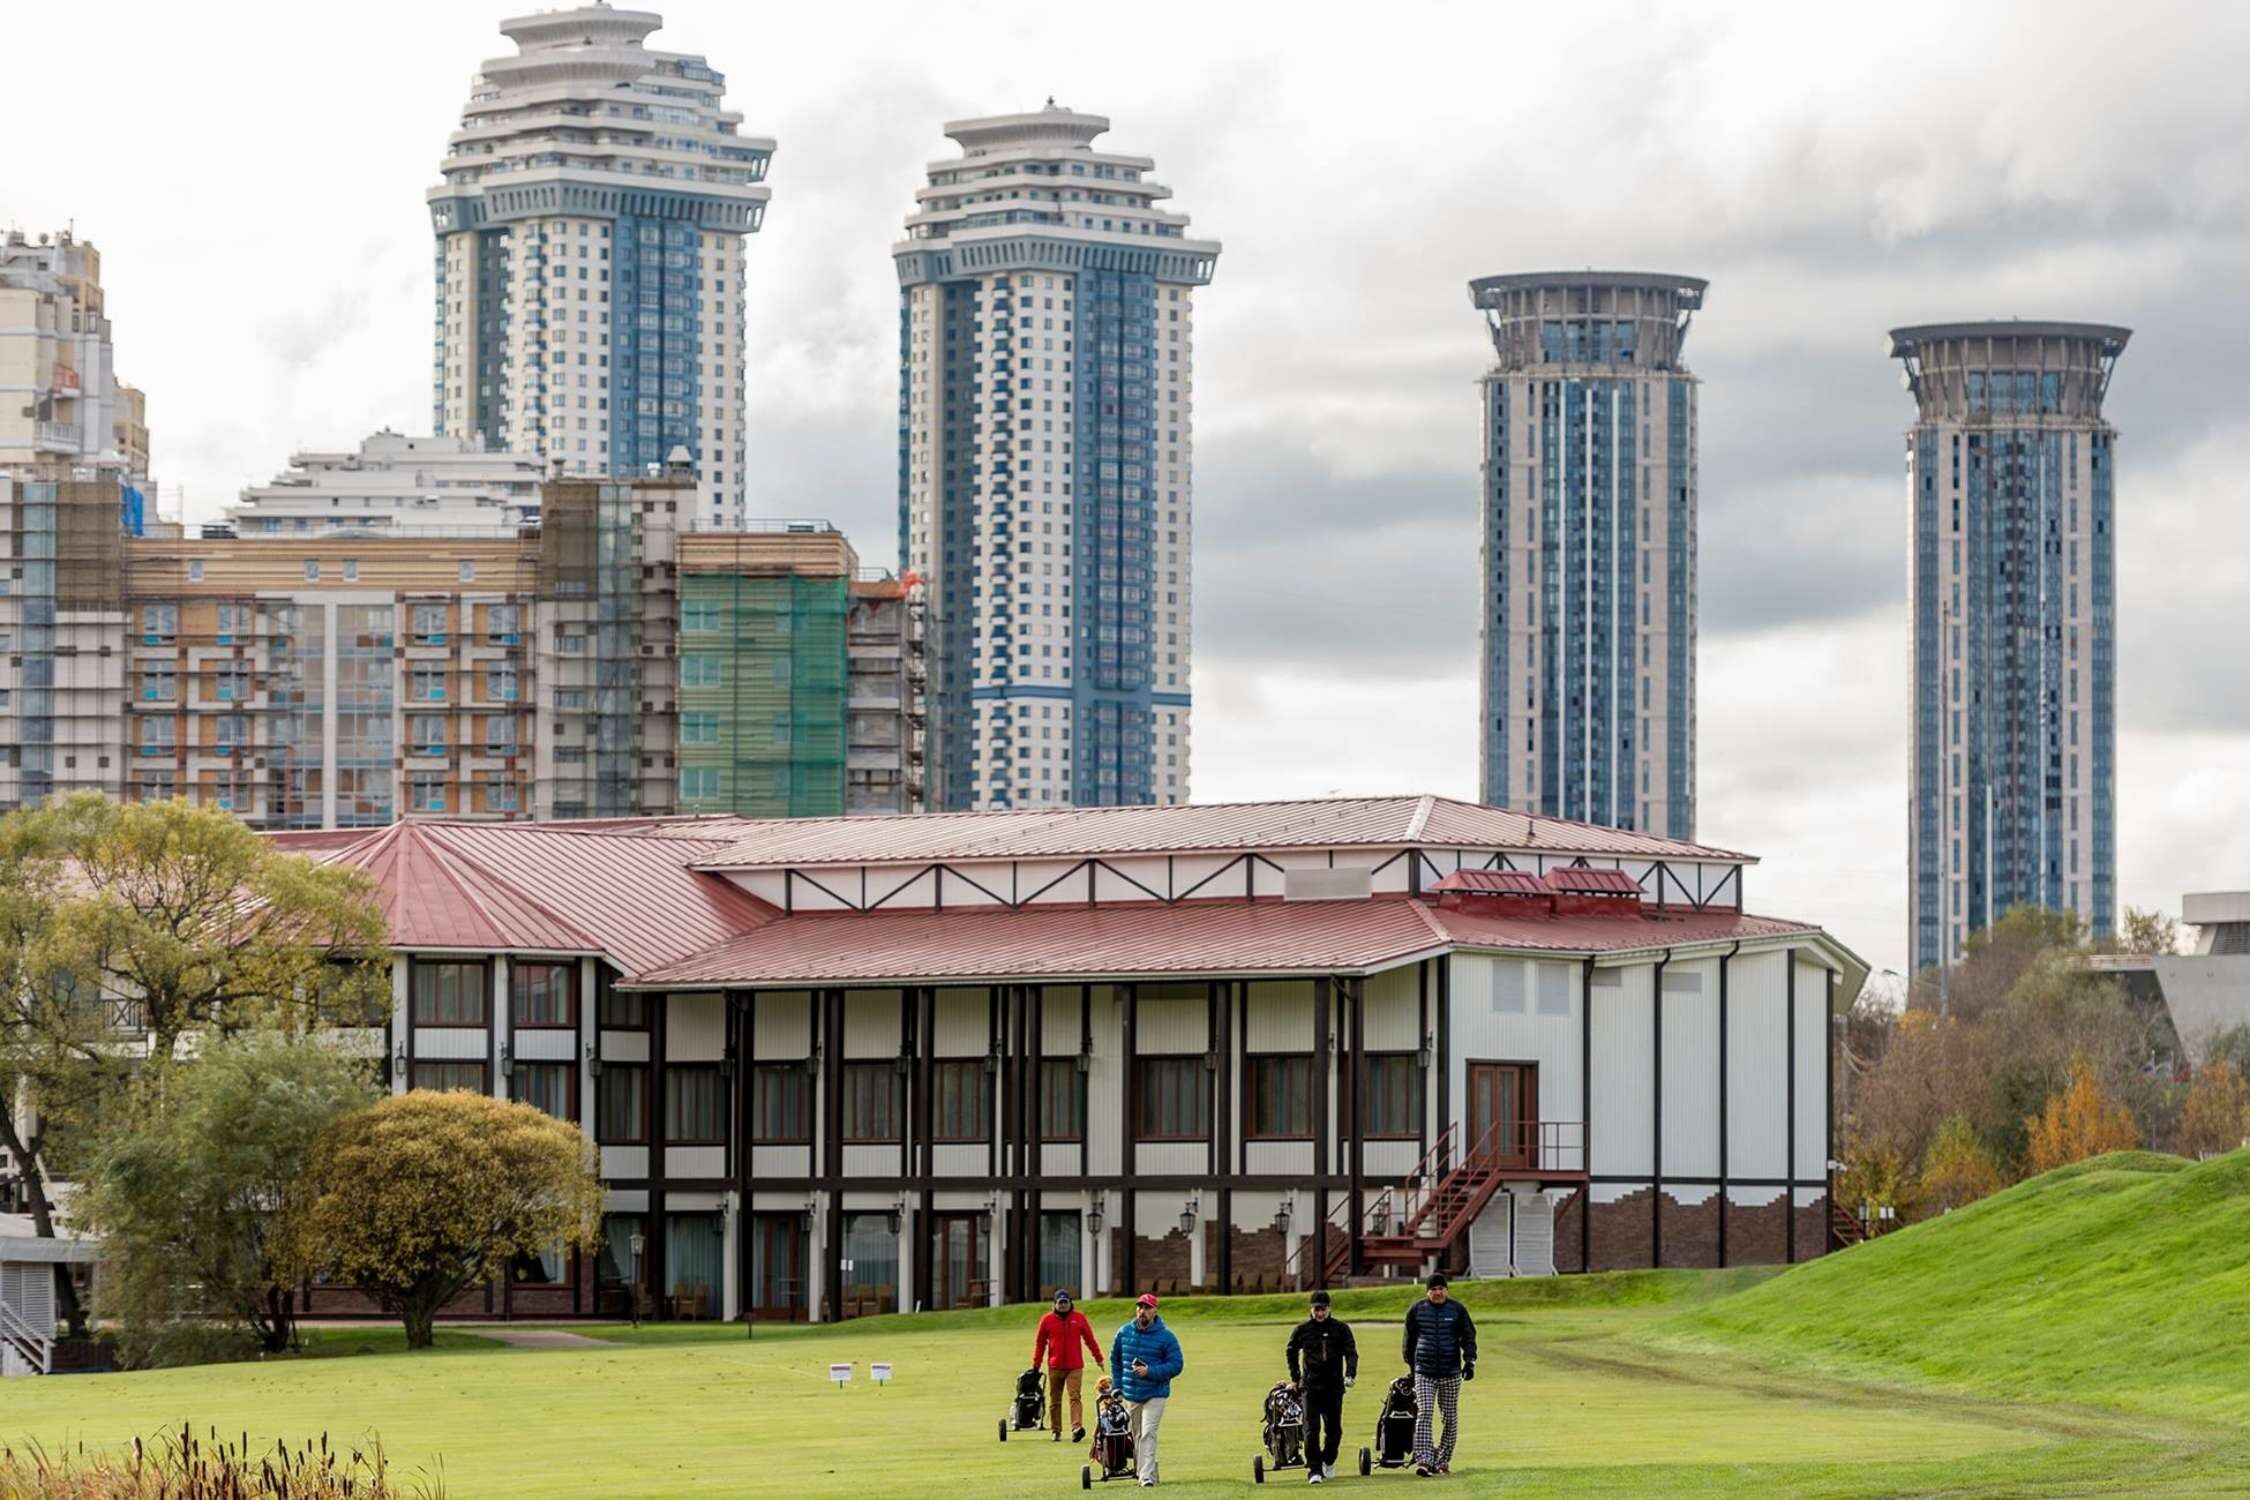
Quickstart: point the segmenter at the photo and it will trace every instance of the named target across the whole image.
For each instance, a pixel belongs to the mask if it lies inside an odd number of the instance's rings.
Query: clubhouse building
[[[528,1261],[454,1313],[539,1318],[619,1315],[638,1284],[656,1316],[809,1320],[1126,1290],[1274,1290],[1445,1267],[1483,1276],[1793,1261],[1830,1245],[1831,1031],[1866,975],[1860,960],[1815,925],[1745,911],[1749,855],[1433,797],[1390,798],[758,821],[719,816],[530,825],[409,820],[380,829],[277,835],[287,847],[365,869],[377,885],[396,952],[394,1015],[362,1038],[395,1088],[466,1088],[511,1096],[583,1124],[599,1147],[609,1215],[602,1253]],[[357,1311],[351,1293],[313,1288],[311,1316]]]

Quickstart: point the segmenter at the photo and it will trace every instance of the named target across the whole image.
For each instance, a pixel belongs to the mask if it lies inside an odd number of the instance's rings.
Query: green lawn
[[[132,1375],[10,1382],[0,1403],[0,1441],[106,1444],[187,1421],[253,1436],[378,1435],[400,1467],[440,1470],[452,1496],[858,1495],[1026,1496],[1076,1488],[1083,1451],[1023,1434],[1002,1446],[994,1435],[1012,1379],[1028,1358],[1035,1307],[856,1322],[839,1329],[763,1329],[747,1343],[738,1328],[588,1330],[620,1341],[603,1350],[514,1350],[455,1333],[431,1354],[406,1356],[389,1331],[323,1330],[310,1359]],[[1483,1494],[1992,1495],[2201,1492],[2250,1486],[2250,1447],[2195,1421],[1868,1387],[1806,1372],[1782,1377],[1713,1350],[1714,1333],[1692,1320],[1787,1285],[1762,1273],[1646,1274],[1465,1286],[1478,1317],[1484,1358],[1466,1397],[1454,1492]],[[1277,1375],[1296,1298],[1177,1303],[1166,1310],[1187,1354],[1165,1429],[1164,1491],[1193,1495],[1248,1492],[1261,1394]],[[1396,1358],[1396,1326],[1407,1292],[1342,1293],[1339,1308],[1362,1328],[1363,1379],[1345,1407],[1351,1446],[1364,1442]],[[830,1361],[855,1360],[859,1378],[841,1392],[826,1381]],[[892,1361],[899,1377],[884,1390],[866,1384],[869,1361]],[[1105,1346],[1124,1305],[1089,1306]],[[1353,1465],[1348,1483],[1413,1488],[1402,1473],[1360,1481]]]

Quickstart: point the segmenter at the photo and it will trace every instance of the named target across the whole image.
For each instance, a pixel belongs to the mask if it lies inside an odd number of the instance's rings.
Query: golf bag
[[[1095,1479],[1131,1478],[1136,1470],[1129,1414],[1122,1399],[1105,1388],[1097,1396],[1095,1426],[1090,1455],[1093,1463],[1082,1468],[1082,1488],[1090,1488]]]
[[[1017,1377],[1014,1394],[1006,1415],[999,1424],[999,1437],[1004,1443],[1011,1431],[1037,1430],[1043,1425],[1045,1417],[1045,1399],[1044,1382],[1040,1371],[1033,1367]]]
[[[1403,1468],[1412,1463],[1418,1406],[1412,1376],[1400,1376],[1391,1383],[1380,1409],[1376,1424],[1373,1446],[1360,1449],[1360,1472],[1366,1476],[1374,1467]]]
[[[1287,1382],[1279,1382],[1270,1389],[1264,1401],[1262,1436],[1266,1454],[1253,1458],[1253,1481],[1263,1483],[1267,1471],[1305,1466],[1303,1405],[1298,1395]]]

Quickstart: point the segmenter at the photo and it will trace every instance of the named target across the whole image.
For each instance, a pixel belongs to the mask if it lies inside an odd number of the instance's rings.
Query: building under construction
[[[413,815],[498,819],[648,816],[688,810],[789,817],[920,808],[920,607],[896,580],[861,578],[849,543],[826,522],[777,522],[743,533],[683,533],[678,522],[694,483],[685,475],[550,481],[539,527],[324,532],[301,536],[126,537],[116,478],[62,475],[0,481],[0,524],[23,575],[0,605],[13,670],[0,709],[10,749],[0,776],[0,803],[15,807],[79,788],[139,799],[184,796],[276,830],[370,826]]]

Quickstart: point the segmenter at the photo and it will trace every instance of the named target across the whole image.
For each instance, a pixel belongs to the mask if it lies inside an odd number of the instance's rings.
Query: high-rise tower
[[[1494,276],[1470,283],[1472,303],[1485,312],[1497,360],[1484,378],[1484,533],[1480,758],[1483,800],[1488,804],[1691,839],[1695,823],[1696,380],[1681,361],[1681,347],[1707,282],[1676,275],[1586,271]]]
[[[948,123],[961,156],[934,162],[894,254],[901,282],[900,517],[902,558],[925,579],[936,673],[931,706],[930,807],[947,809],[1182,802],[1189,788],[1192,459],[1192,290],[1209,282],[1221,246],[1188,237],[1186,216],[1159,207],[1170,191],[1149,179],[1153,160],[1094,149],[1109,120],[1050,104],[1044,110]]]
[[[1916,326],[1893,330],[1890,343],[1919,411],[1906,442],[1912,523],[1913,729],[1909,809],[1911,954],[1915,967],[1953,962],[1968,935],[2019,904],[2076,911],[2098,936],[2112,931],[2115,906],[2115,649],[2114,428],[2102,417],[2101,402],[2130,330],[2101,324],[2007,321]]]
[[[745,506],[743,240],[759,227],[769,192],[763,183],[774,142],[736,134],[740,116],[722,108],[724,78],[700,56],[649,50],[642,44],[662,23],[658,14],[597,4],[505,20],[501,28],[519,53],[483,63],[444,162],[444,183],[427,194],[437,241],[433,420],[437,431],[540,457],[572,474],[645,472],[684,447],[698,480],[690,527],[739,525]]]

